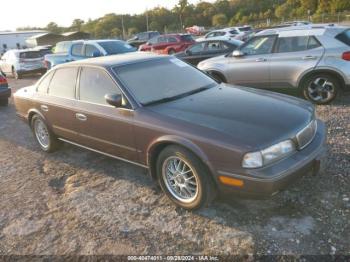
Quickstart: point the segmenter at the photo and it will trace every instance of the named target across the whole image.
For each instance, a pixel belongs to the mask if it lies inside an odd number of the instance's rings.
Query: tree
[[[228,20],[226,16],[226,15],[221,13],[221,14],[214,15],[212,19],[212,25],[216,27],[218,27],[223,26],[227,24]]]
[[[62,29],[58,27],[58,26],[55,22],[51,22],[46,26],[46,30],[52,33],[54,33],[58,34],[62,32]]]
[[[70,28],[73,31],[81,31],[82,28],[85,22],[81,19],[74,19]]]

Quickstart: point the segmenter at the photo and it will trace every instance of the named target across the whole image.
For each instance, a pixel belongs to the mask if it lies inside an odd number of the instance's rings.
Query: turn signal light
[[[220,182],[226,185],[239,187],[243,187],[244,185],[244,181],[237,179],[232,178],[224,176],[220,176],[219,178]]]
[[[344,52],[342,55],[342,59],[348,61],[350,61],[350,51],[348,52]]]

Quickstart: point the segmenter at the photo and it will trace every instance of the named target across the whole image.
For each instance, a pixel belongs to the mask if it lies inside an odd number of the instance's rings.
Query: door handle
[[[318,57],[312,56],[305,56],[304,55],[303,60],[313,60],[317,58]]]
[[[87,120],[87,116],[85,116],[85,115],[80,113],[76,113],[76,119],[77,119],[81,121],[86,121]]]
[[[44,105],[41,105],[40,107],[42,111],[46,112],[50,111],[49,110],[48,106]]]
[[[258,58],[257,57],[256,62],[265,62],[268,60],[265,58]]]

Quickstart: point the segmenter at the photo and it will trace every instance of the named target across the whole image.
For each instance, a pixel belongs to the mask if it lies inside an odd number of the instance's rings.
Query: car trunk
[[[39,51],[30,51],[26,52],[23,52],[19,54],[19,61],[21,65],[21,68],[28,70],[33,70],[38,69],[43,67],[43,57]]]

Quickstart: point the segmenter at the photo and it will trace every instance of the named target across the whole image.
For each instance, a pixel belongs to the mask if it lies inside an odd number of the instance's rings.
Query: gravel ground
[[[46,154],[40,151],[27,125],[16,117],[13,104],[6,108],[0,108],[0,255],[17,254],[51,255],[74,254],[153,254],[337,254],[350,255],[350,95],[330,106],[321,106],[317,108],[318,116],[327,123],[329,138],[328,142],[329,150],[324,169],[318,177],[306,176],[290,188],[268,200],[244,200],[240,199],[218,200],[211,207],[195,212],[188,212],[175,207],[153,184],[146,171],[137,167],[68,145],[53,154]],[[35,77],[22,80],[9,80],[13,90],[35,82]]]

